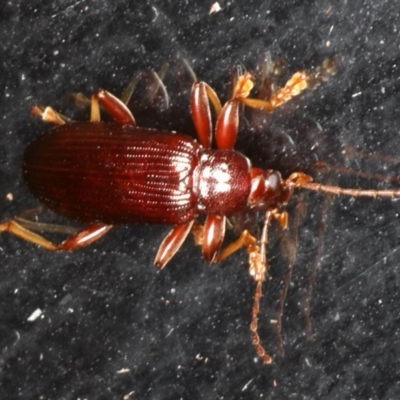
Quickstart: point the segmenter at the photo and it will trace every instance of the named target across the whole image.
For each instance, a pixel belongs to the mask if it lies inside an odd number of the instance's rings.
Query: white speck
[[[335,322],[339,321],[340,317],[340,314],[338,313],[337,312],[333,319]]]
[[[353,98],[356,97],[360,96],[362,93],[363,92],[356,92],[358,93],[354,93],[352,96]]]
[[[248,386],[250,385],[253,380],[252,378],[251,380],[246,383],[242,389],[242,392],[246,390],[247,390]]]
[[[154,19],[153,17],[152,22],[155,22],[159,15],[159,13],[156,7],[153,6],[151,7],[154,12]]]
[[[128,394],[124,395],[123,400],[127,400],[131,399],[131,395],[135,394],[134,393],[134,391],[129,392]]]
[[[65,305],[72,300],[72,295],[69,293],[67,293],[60,301],[60,305]]]
[[[35,310],[27,319],[29,322],[33,322],[37,319],[42,315],[42,310],[39,308]]]
[[[115,373],[120,374],[124,374],[130,372],[130,369],[128,368],[122,368]]]
[[[209,14],[210,15],[217,12],[221,11],[222,8],[221,7],[219,3],[218,2],[214,2],[216,3],[213,3],[210,9]]]

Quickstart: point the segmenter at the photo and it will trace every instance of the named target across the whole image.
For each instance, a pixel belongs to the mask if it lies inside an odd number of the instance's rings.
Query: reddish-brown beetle
[[[288,214],[282,210],[295,188],[299,188],[353,196],[379,196],[400,197],[400,191],[389,191],[345,189],[311,182],[310,177],[297,171],[284,181],[278,171],[254,169],[246,157],[233,149],[238,131],[240,104],[270,112],[306,88],[311,79],[307,73],[299,72],[294,75],[283,88],[275,92],[268,101],[247,98],[253,86],[252,77],[248,72],[238,78],[232,98],[222,107],[216,94],[207,84],[200,82],[194,84],[191,97],[191,113],[200,144],[188,136],[138,127],[133,116],[124,103],[106,91],[100,90],[91,97],[91,122],[69,122],[50,108],[33,110],[45,120],[60,125],[36,139],[26,150],[23,166],[24,177],[33,194],[50,209],[63,216],[88,224],[86,228],[74,234],[58,246],[32,231],[33,227],[20,220],[10,220],[0,225],[0,232],[6,231],[49,250],[73,250],[89,245],[107,233],[114,224],[148,222],[171,224],[173,228],[161,244],[154,263],[162,269],[181,246],[189,233],[193,230],[207,262],[214,263],[221,261],[240,248],[246,247],[249,257],[249,271],[256,283],[256,287],[250,328],[255,349],[265,364],[272,361],[260,343],[257,326],[262,284],[267,274],[266,248],[268,227],[273,219],[277,219],[283,228],[287,226]],[[261,237],[258,241],[247,230],[223,251],[219,253],[225,232],[226,218],[250,210],[265,211],[265,219]],[[210,101],[216,111],[217,117],[215,133],[216,150],[211,149],[212,129]],[[114,123],[100,122],[99,103],[116,119]],[[205,222],[199,233],[199,226],[193,224],[200,215],[205,215]]]

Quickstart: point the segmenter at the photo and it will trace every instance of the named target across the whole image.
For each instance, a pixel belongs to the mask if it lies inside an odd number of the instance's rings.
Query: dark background
[[[296,266],[285,309],[283,331],[286,356],[278,357],[271,323],[286,265],[276,225],[272,226],[269,253],[271,277],[265,284],[260,319],[260,336],[275,361],[266,367],[256,357],[250,340],[249,323],[254,284],[248,275],[246,255],[242,252],[216,267],[208,267],[190,239],[164,271],[158,272],[152,264],[157,248],[169,227],[139,225],[118,227],[94,246],[72,253],[52,254],[4,233],[0,239],[0,398],[5,399],[174,399],[317,399],[395,399],[400,395],[399,373],[400,334],[399,203],[388,200],[330,198],[327,214],[327,232],[312,299],[313,340],[306,340],[302,320],[302,302],[307,277],[318,245],[322,196],[304,193],[307,215],[300,224]],[[210,1],[149,1],[135,5],[127,1],[14,1],[3,5],[0,20],[0,85],[1,91],[0,168],[0,204],[2,221],[38,204],[21,181],[20,164],[25,146],[49,127],[29,114],[34,104],[49,105],[71,116],[76,112],[66,94],[81,91],[88,95],[100,87],[119,95],[135,73],[146,68],[159,68],[165,61],[185,57],[201,79],[210,83],[226,99],[230,71],[239,64],[253,71],[267,51],[284,62],[289,73],[318,66],[326,57],[336,57],[339,71],[328,82],[296,99],[269,119],[268,125],[240,139],[237,147],[261,166],[279,168],[285,173],[298,169],[311,173],[317,180],[355,187],[390,187],[390,182],[357,176],[317,175],[313,168],[317,159],[352,170],[392,177],[398,176],[397,166],[389,157],[396,158],[400,148],[399,127],[400,20],[397,2],[356,0],[339,5],[326,1],[220,1],[222,12],[209,16]],[[151,125],[192,130],[186,92],[171,86],[176,95],[175,111],[150,121]],[[351,146],[365,155],[342,157],[341,147]],[[39,307],[44,314],[31,323],[28,318]],[[375,161],[365,157],[369,152],[388,156]],[[12,192],[12,203],[5,197]],[[280,153],[272,160],[271,153]]]

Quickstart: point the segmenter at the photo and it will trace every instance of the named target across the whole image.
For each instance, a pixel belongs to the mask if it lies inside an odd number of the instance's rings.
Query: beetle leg
[[[256,244],[257,240],[250,234],[248,230],[244,230],[238,239],[233,242],[229,243],[226,248],[225,248],[213,259],[213,263],[218,263],[226,259],[239,250],[243,247],[248,247]]]
[[[283,73],[284,68],[284,64],[282,59],[273,60],[272,56],[270,51],[267,51],[264,57],[259,66],[259,73],[260,83],[257,97],[260,99],[270,99],[271,95],[276,92],[277,88],[277,83],[278,79]]]
[[[306,89],[310,80],[310,76],[304,72],[299,72],[293,75],[291,79],[287,82],[285,86],[272,94],[268,100],[253,98],[248,98],[249,95],[254,85],[253,81],[254,77],[248,72],[246,72],[238,78],[231,101],[235,103],[237,107],[239,102],[253,109],[262,109],[268,112],[272,112],[276,108],[288,101],[293,97],[296,96]],[[220,134],[219,132],[216,134],[217,138]],[[221,134],[224,134],[223,130],[221,130]]]
[[[209,263],[216,264],[224,260],[243,247],[247,247],[250,244],[256,243],[256,239],[252,236],[251,236],[247,230],[243,231],[241,236],[235,241],[229,244],[224,250],[219,253],[218,252],[225,236],[226,223],[230,223],[227,218],[216,215],[211,216],[208,216],[204,225],[201,225],[196,219],[191,229],[191,231],[195,244],[201,247],[204,258]]]
[[[11,220],[4,223],[0,224],[0,233],[5,231],[48,250],[56,251],[61,250],[72,251],[89,245],[103,236],[111,229],[112,225],[96,224],[90,225],[89,227],[79,231],[68,238],[64,242],[59,245],[57,245],[46,239],[42,236],[35,233],[29,229],[25,228],[22,224],[13,220]]]
[[[305,90],[317,86],[322,82],[327,80],[331,76],[336,73],[337,61],[334,59],[326,59],[316,70],[314,74],[303,71],[295,73],[286,83],[283,87],[275,91],[272,91],[268,99],[262,99],[248,98],[249,92],[250,90],[239,92],[235,89],[236,94],[234,99],[247,106],[254,109],[263,109],[270,113],[280,106],[284,104]],[[252,77],[249,73],[245,73],[242,77],[240,77],[236,86],[240,83],[240,79],[244,79],[244,81],[252,81]],[[245,84],[244,87],[246,89]]]
[[[197,80],[194,72],[185,58],[178,58],[177,60],[165,62],[157,71],[150,69],[145,70],[138,73],[133,77],[121,96],[121,101],[127,105],[130,101],[140,82],[144,80],[145,90],[145,94],[140,96],[141,99],[145,98],[149,106],[153,107],[156,101],[158,109],[164,110],[170,108],[170,97],[166,85],[164,84],[164,80],[168,72],[171,68],[172,63],[174,68],[179,68],[177,75],[180,82],[184,74],[187,75],[192,83]],[[176,84],[170,85],[175,88]]]
[[[249,272],[256,283],[253,306],[252,308],[250,329],[252,337],[252,343],[259,357],[267,364],[272,363],[272,358],[266,353],[264,348],[261,344],[258,332],[258,317],[260,306],[260,300],[262,293],[262,284],[266,277],[268,272],[267,265],[266,256],[267,236],[268,228],[273,218],[280,220],[280,214],[274,211],[267,211],[265,218],[264,225],[260,242],[260,246],[257,245],[257,240],[245,229],[239,238],[234,242],[229,244],[218,256],[214,258],[214,263],[220,262],[241,248],[245,246],[249,257]]]
[[[202,242],[204,256],[208,262],[218,263],[231,255],[242,247],[246,247],[249,258],[249,272],[255,281],[256,285],[252,310],[250,328],[252,339],[252,343],[258,355],[266,365],[272,363],[272,358],[268,355],[260,342],[260,338],[258,332],[258,317],[260,306],[260,300],[262,293],[262,284],[266,277],[267,273],[266,248],[267,242],[267,231],[273,217],[280,222],[280,215],[274,211],[267,211],[265,219],[264,226],[260,243],[260,248],[257,244],[257,240],[245,229],[236,241],[229,244],[221,253],[216,256],[209,251],[210,255],[206,254],[203,245],[209,241],[213,242],[210,247],[214,246],[218,249],[221,243],[216,241],[219,234],[219,239],[223,240],[224,230],[219,219],[223,220],[225,227],[225,216],[215,220],[215,216],[208,216],[203,230],[203,235],[199,235],[197,224],[196,226],[195,238],[203,236],[198,240]],[[218,233],[222,228],[223,231]]]
[[[15,221],[11,220],[5,222],[0,225],[0,232],[8,232],[27,241],[49,250],[56,250],[57,246],[51,242],[39,235],[25,228],[21,225]]]
[[[44,222],[39,222],[38,219],[39,214],[44,213],[45,209],[42,205],[33,209],[26,210],[15,217],[13,221],[21,225],[26,229],[33,231],[39,232],[56,233],[63,234],[69,236],[75,234],[80,228],[70,226],[63,224],[56,224]]]
[[[182,245],[189,233],[195,220],[193,220],[184,224],[178,225],[173,228],[164,239],[160,246],[155,259],[154,264],[161,269],[166,265],[179,249]]]
[[[116,97],[110,93],[104,90],[99,90],[92,95],[91,121],[100,121],[100,115],[98,103],[100,103],[114,119],[118,123],[124,125],[136,125],[135,119],[130,111],[126,105],[120,100]]]
[[[192,88],[190,103],[192,118],[198,138],[202,146],[206,148],[210,148],[212,139],[212,125],[209,101],[207,96],[205,87],[205,83],[201,82],[195,82]]]
[[[90,104],[90,121],[93,122],[99,122],[101,121],[100,108],[98,97],[96,95],[92,95],[91,101]]]
[[[215,141],[218,149],[233,149],[235,144],[239,128],[239,107],[240,103],[245,103],[250,92],[254,85],[253,81],[253,77],[249,72],[245,72],[242,76],[239,77],[234,88],[232,98],[227,102],[226,102],[219,115],[215,129]],[[260,100],[263,104],[267,102]]]
[[[285,103],[294,97],[300,94],[301,92],[309,87],[309,83],[311,79],[311,76],[305,72],[296,72],[289,80],[284,87],[275,92],[270,98],[270,102],[274,109]]]
[[[149,70],[148,73],[152,82],[149,86],[147,90],[147,97],[150,104],[153,104],[157,93],[161,92],[161,97],[164,103],[163,106],[164,109],[168,109],[170,104],[170,100],[167,89],[164,83],[163,84],[163,79],[165,75],[165,71],[162,70],[158,73],[152,70]]]
[[[217,119],[215,135],[217,149],[232,149],[236,141],[239,127],[239,108],[240,102],[243,102],[249,94],[254,85],[252,80],[253,76],[247,72],[239,77],[235,86],[232,98],[224,106]]]
[[[158,72],[158,73],[150,69],[137,73],[131,80],[128,85],[125,89],[121,97],[121,101],[126,105],[130,102],[131,98],[139,83],[143,79],[151,82],[146,89],[147,92],[145,96],[149,103],[152,104],[157,93],[161,92],[161,96],[163,101],[163,108],[167,109],[169,106],[169,97],[168,92],[165,85],[162,80],[166,72],[162,70]]]
[[[292,77],[286,84],[284,87],[278,90],[272,94],[269,101],[265,100],[243,97],[237,100],[249,107],[255,109],[263,109],[268,112],[272,112],[276,108],[282,105],[287,102],[294,97],[300,94],[301,92],[309,87],[309,82],[311,78],[306,72],[296,72]]]
[[[203,82],[195,82],[192,87],[190,103],[193,122],[197,133],[198,138],[203,147],[207,148],[211,147],[212,137],[212,125],[210,107],[210,101],[214,108],[217,116],[219,116],[222,107],[219,99],[216,93],[210,86]]]
[[[126,105],[128,104],[142,76],[143,72],[138,72],[140,73],[135,74],[131,80],[128,85],[124,90],[120,98],[122,102]]]
[[[218,118],[216,125],[215,137],[216,141],[216,145],[218,149],[233,149],[237,137],[239,124],[239,103],[235,100],[229,100],[224,106]]]
[[[76,92],[78,93],[69,93],[68,96],[70,100],[74,103],[74,105],[80,108],[89,108],[91,104],[91,99],[90,99],[82,93],[80,92]]]
[[[208,263],[212,263],[216,255],[220,248],[225,235],[226,217],[218,215],[209,215],[206,219],[203,231],[202,253],[205,259]]]
[[[61,245],[57,246],[57,250],[62,250],[69,251],[76,250],[80,248],[88,246],[102,237],[112,228],[112,225],[98,224],[93,224],[79,231],[65,240]]]
[[[125,125],[136,125],[136,122],[132,114],[124,102],[105,90],[99,90],[92,95],[91,102],[91,113],[90,122],[100,122],[100,108],[99,104],[101,104],[115,120],[117,123]],[[36,106],[32,108],[32,115],[41,117],[44,121],[52,123],[57,125],[61,125],[67,122],[70,122],[70,120],[50,107],[46,107],[43,111],[40,107]],[[79,94],[75,96],[82,101],[83,95]]]
[[[70,121],[68,118],[61,114],[57,112],[52,108],[47,106],[44,110],[38,106],[34,106],[31,112],[34,117],[40,117],[43,121],[54,124],[58,125],[62,125]]]
[[[22,226],[26,229],[33,231],[37,231],[51,233],[56,233],[60,234],[71,235],[75,234],[79,230],[75,227],[65,225],[48,223],[44,223],[36,221],[32,221],[19,216],[14,218],[14,222],[15,222]]]

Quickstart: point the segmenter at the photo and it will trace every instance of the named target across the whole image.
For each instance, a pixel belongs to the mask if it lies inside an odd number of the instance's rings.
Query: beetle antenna
[[[252,343],[258,355],[263,361],[266,364],[271,364],[272,359],[266,352],[260,342],[260,338],[258,332],[258,316],[260,308],[260,299],[262,295],[262,284],[267,274],[266,248],[268,227],[274,215],[272,211],[267,211],[266,214],[260,242],[260,248],[252,244],[249,245],[247,250],[249,254],[250,268],[250,274],[256,282],[256,287],[254,295],[253,307],[252,307],[250,328],[252,339]]]
[[[251,323],[250,327],[252,334],[252,343],[255,348],[257,353],[262,360],[266,363],[271,363],[271,359],[266,353],[264,347],[260,343],[260,338],[258,332],[258,317],[260,300],[262,293],[262,282],[257,282],[256,289],[254,295],[254,302],[253,302]]]
[[[260,307],[259,306],[260,300],[262,293],[262,281],[258,281],[256,287],[254,298],[253,306],[251,316],[251,321],[250,328],[252,336],[252,343],[255,348],[258,355],[262,360],[266,364],[272,364],[272,358],[268,355],[263,347],[260,342],[260,338],[258,332],[258,316]]]
[[[400,190],[380,190],[374,189],[370,190],[366,190],[350,188],[344,188],[336,186],[326,185],[318,183],[312,182],[312,178],[307,175],[302,173],[296,172],[291,175],[285,182],[287,186],[297,188],[302,188],[318,192],[322,192],[329,193],[336,195],[343,195],[355,197],[400,197]]]

